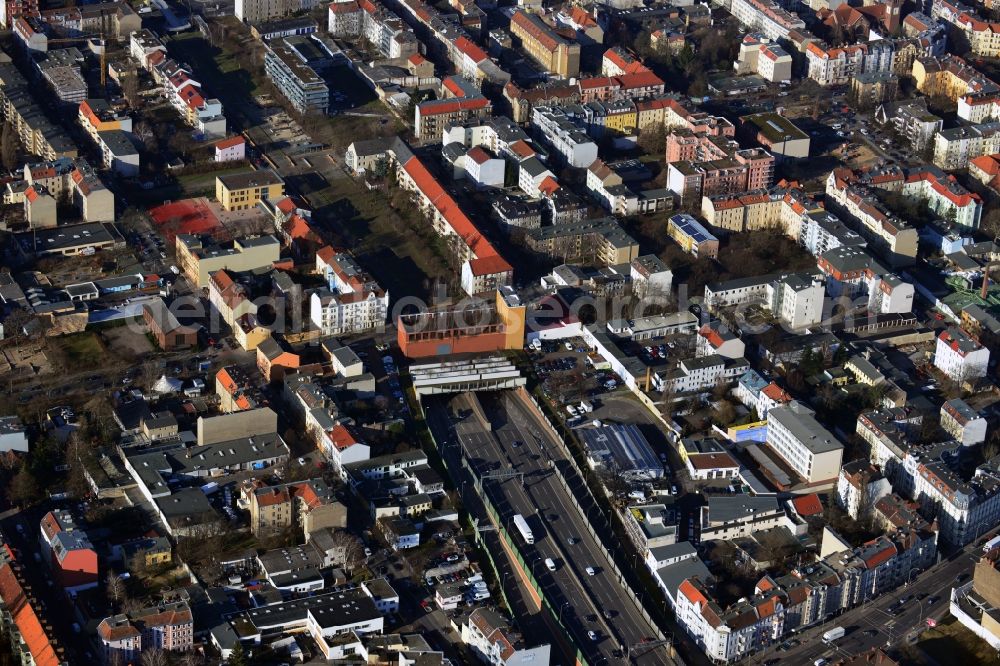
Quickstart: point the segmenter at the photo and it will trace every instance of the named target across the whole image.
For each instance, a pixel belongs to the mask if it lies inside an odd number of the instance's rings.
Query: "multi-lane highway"
[[[572,466],[551,434],[512,392],[479,393],[486,424],[474,410],[467,394],[429,401],[426,407],[430,424],[439,443],[445,443],[446,456],[457,456],[460,449],[481,478],[485,475],[484,488],[523,553],[549,601],[590,663],[674,664],[665,647],[646,647],[658,632],[642,617],[605,561],[599,545],[587,529],[585,520],[549,465],[556,464],[570,475]],[[513,514],[524,514],[534,535],[534,545],[524,544],[511,521]],[[552,559],[556,566],[551,572],[544,560]]]

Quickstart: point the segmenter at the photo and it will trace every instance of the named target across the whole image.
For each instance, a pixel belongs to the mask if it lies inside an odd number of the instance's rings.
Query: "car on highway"
[[[592,567],[588,566],[585,570],[588,576],[593,576],[596,574],[596,570]]]
[[[599,639],[597,633],[592,630],[588,630],[587,634],[589,639],[595,642]]]
[[[874,629],[868,629],[863,632],[864,636],[871,637],[876,636],[878,632],[878,630]]]
[[[935,595],[928,598],[927,599],[927,605],[933,605],[939,601],[940,597],[936,595]]]

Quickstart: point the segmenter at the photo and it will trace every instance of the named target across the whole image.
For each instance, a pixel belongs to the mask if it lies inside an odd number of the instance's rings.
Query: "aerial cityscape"
[[[990,0],[577,0],[0,0],[0,666],[155,666],[332,664],[386,666],[751,666],[1000,666],[1000,8]]]

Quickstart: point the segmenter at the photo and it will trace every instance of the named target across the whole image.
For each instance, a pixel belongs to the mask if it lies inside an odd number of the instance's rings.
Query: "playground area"
[[[149,215],[167,242],[172,245],[179,234],[203,235],[201,234],[217,235],[222,229],[222,222],[207,199],[202,197],[166,203],[150,210]]]

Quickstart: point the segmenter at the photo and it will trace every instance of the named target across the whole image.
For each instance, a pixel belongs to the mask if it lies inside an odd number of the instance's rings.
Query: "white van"
[[[553,559],[551,558],[546,558],[544,561],[546,566],[549,571],[553,571],[553,573],[556,569],[556,565]]]

